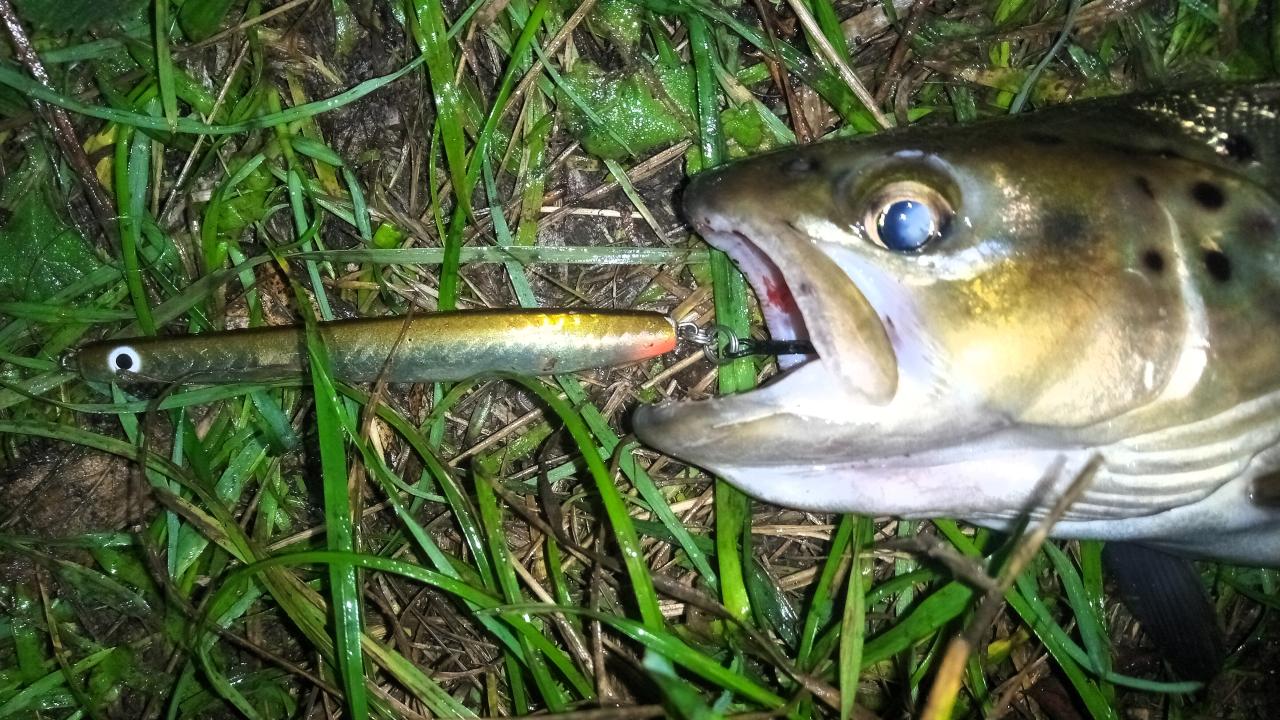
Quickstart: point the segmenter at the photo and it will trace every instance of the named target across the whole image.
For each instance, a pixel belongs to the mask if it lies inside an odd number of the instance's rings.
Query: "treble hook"
[[[753,338],[741,338],[732,329],[720,324],[713,324],[704,329],[691,322],[679,322],[677,326],[677,337],[682,341],[701,346],[705,355],[711,362],[722,365],[737,359],[758,355],[771,355],[814,354],[815,350],[808,340],[757,340]],[[724,349],[720,352],[718,340],[724,340]]]

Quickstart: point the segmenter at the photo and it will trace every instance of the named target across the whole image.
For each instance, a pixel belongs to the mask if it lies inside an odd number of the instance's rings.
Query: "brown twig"
[[[862,82],[853,71],[846,58],[840,56],[823,33],[810,11],[800,0],[787,0],[796,16],[808,33],[818,52],[836,71],[838,75],[849,88],[879,126],[884,129],[893,125],[880,109],[875,99],[868,91]]]
[[[951,716],[957,694],[961,686],[965,667],[969,657],[980,644],[983,636],[996,618],[1005,601],[1005,595],[1047,539],[1051,530],[1091,484],[1102,464],[1101,456],[1094,456],[1076,476],[1043,519],[1014,548],[993,586],[988,587],[975,609],[973,617],[965,631],[951,640],[944,654],[921,717],[925,720],[945,720]],[[1058,461],[1046,477],[1046,485],[1060,475],[1062,463]]]
[[[99,246],[112,257],[119,257],[119,245],[114,206],[97,177],[66,111],[59,107],[47,104],[31,98],[30,103],[50,127],[61,152],[84,185],[90,206],[102,234],[88,232],[82,227],[81,232],[87,237],[97,236]],[[51,87],[48,74],[33,47],[22,24],[9,0],[0,0],[0,15],[11,37],[17,56],[35,80],[45,87]]]
[[[777,34],[775,28],[775,16],[767,12],[767,8],[763,0],[754,0],[757,12],[766,31],[771,51],[764,55],[764,60],[774,83],[784,95],[798,144],[807,144],[813,141],[813,134],[807,118],[790,82],[788,73],[778,58],[777,47]]]
[[[919,28],[928,0],[916,0],[912,6],[906,22],[902,27],[902,32],[896,43],[880,84],[875,96],[877,102],[882,103],[886,101],[896,88],[902,77],[902,67],[911,48],[911,40]]]

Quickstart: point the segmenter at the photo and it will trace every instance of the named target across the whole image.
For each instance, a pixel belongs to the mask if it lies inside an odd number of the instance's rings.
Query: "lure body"
[[[660,450],[713,471],[755,496],[794,508],[912,517],[954,517],[1001,529],[1045,514],[1089,460],[1100,456],[1101,469],[1055,530],[1057,536],[1135,541],[1183,553],[1250,564],[1280,565],[1280,84],[1090,101],[964,127],[911,129],[768,154],[697,176],[685,194],[688,218],[708,242],[730,254],[749,278],[773,338],[809,340],[817,355],[783,358],[780,375],[760,390],[701,402],[672,402],[640,409],[634,422],[640,439]]]
[[[674,324],[662,314],[637,311],[513,310],[479,310],[321,323],[317,325],[336,378],[348,381],[371,381],[383,378],[390,382],[452,381],[489,373],[545,375],[630,363],[670,352],[677,342]],[[174,383],[224,383],[297,377],[307,369],[305,330],[299,326],[258,328],[172,337],[154,337],[96,342],[81,348],[70,362],[86,379],[101,382],[128,380]]]

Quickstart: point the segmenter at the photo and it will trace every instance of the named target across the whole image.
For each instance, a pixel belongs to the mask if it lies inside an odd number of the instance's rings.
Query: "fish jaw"
[[[744,466],[775,469],[802,457],[819,465],[848,457],[850,435],[860,435],[858,428],[870,431],[870,424],[858,418],[870,419],[870,406],[850,397],[832,403],[835,381],[821,361],[811,360],[783,373],[764,386],[748,393],[715,397],[698,401],[670,401],[638,408],[634,420],[635,431],[646,444],[714,472]],[[786,447],[785,454],[778,452],[779,447]]]
[[[891,514],[909,517],[964,514],[996,514],[1009,507],[1022,507],[1026,497],[1026,479],[1040,476],[1057,461],[1057,451],[1034,447],[1035,438],[1001,437],[998,420],[969,426],[975,441],[985,437],[994,450],[981,450],[969,445],[913,454],[953,428],[917,422],[911,407],[919,401],[910,387],[885,407],[834,394],[837,381],[821,361],[814,360],[781,374],[766,385],[750,392],[695,401],[669,402],[638,408],[634,417],[635,432],[649,446],[715,473],[758,499],[807,510]]]

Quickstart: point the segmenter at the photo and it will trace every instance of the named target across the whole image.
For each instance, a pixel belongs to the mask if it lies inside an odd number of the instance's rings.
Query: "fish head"
[[[708,243],[726,252],[748,278],[774,339],[808,339],[817,354],[780,358],[781,373],[757,391],[696,402],[670,402],[640,409],[635,426],[642,441],[710,470],[766,499],[812,509],[911,514],[1003,511],[1027,495],[1058,448],[1078,446],[1082,428],[1098,428],[1159,396],[1184,364],[1185,318],[1176,229],[1167,204],[1150,201],[1161,168],[1120,154],[1078,130],[1053,134],[997,123],[938,132],[907,131],[793,149],[748,160],[697,176],[685,192],[686,216]],[[908,484],[888,489],[923,463],[954,467],[986,460],[1007,465],[1006,492],[982,491],[957,502]],[[933,481],[946,485],[959,477],[935,471]],[[1008,451],[1034,445],[1035,453]]]

